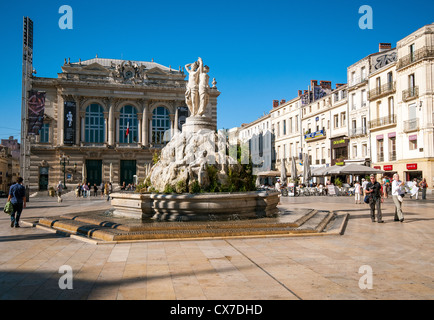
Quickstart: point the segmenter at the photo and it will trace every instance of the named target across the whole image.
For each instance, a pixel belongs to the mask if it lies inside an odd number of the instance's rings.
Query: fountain
[[[278,193],[270,191],[256,191],[252,174],[246,167],[233,157],[227,154],[229,147],[225,133],[221,131],[216,132],[215,125],[206,112],[209,107],[209,84],[208,67],[203,65],[203,61],[200,57],[196,62],[184,66],[189,74],[186,92],[186,102],[191,114],[186,120],[181,132],[176,132],[172,138],[162,150],[158,161],[151,169],[144,181],[142,193],[133,194],[115,193],[111,195],[114,216],[142,219],[150,218],[162,221],[175,221],[208,220],[210,216],[226,219],[235,213],[242,217],[250,218],[271,216],[277,213]]]

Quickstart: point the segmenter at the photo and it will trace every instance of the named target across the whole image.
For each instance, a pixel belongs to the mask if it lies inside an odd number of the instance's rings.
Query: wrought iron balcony
[[[379,118],[369,121],[369,128],[372,129],[384,126],[396,124],[396,118],[397,118],[395,114]]]
[[[419,61],[426,58],[434,58],[434,47],[423,47],[399,59],[397,67],[398,70],[407,66],[411,64]]]
[[[358,128],[354,128],[350,129],[350,137],[352,137],[365,136],[367,133],[367,128],[365,127],[360,127]]]
[[[389,82],[379,87],[373,89],[369,91],[368,95],[368,99],[371,100],[373,100],[381,97],[395,92],[396,88],[396,82],[392,81],[394,82]]]
[[[411,87],[408,89],[403,91],[402,94],[402,100],[405,102],[409,101],[413,99],[416,99],[419,95],[419,90],[418,86],[413,86],[415,87]]]
[[[407,121],[404,121],[404,132],[408,132],[417,131],[419,128],[419,120],[417,117],[416,119],[412,119]]]
[[[396,151],[391,151],[393,152],[389,152],[389,161],[396,161]]]

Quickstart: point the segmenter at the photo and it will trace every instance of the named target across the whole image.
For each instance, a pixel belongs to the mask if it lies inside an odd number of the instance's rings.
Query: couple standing
[[[185,65],[185,68],[189,74],[189,80],[188,78],[187,89],[185,95],[186,103],[190,111],[191,116],[204,116],[205,111],[208,104],[209,98],[209,67],[203,64],[202,60],[199,56],[198,60],[193,63]]]
[[[384,222],[382,219],[381,204],[384,200],[384,194],[381,186],[379,182],[377,182],[374,174],[371,174],[370,178],[370,182],[366,185],[366,189],[365,193],[369,196],[370,214],[372,222],[375,222],[375,209],[377,212],[377,220],[380,224]],[[405,194],[404,187],[404,182],[400,181],[398,174],[394,174],[392,184],[392,195],[395,206],[395,212],[394,221],[398,221],[403,222],[404,220],[402,209],[402,204],[403,198]]]

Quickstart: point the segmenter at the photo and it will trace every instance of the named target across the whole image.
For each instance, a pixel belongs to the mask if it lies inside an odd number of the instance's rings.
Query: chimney
[[[309,90],[304,90],[304,93],[302,94],[306,94],[308,91]]]
[[[280,101],[280,105],[281,105],[283,104],[287,101],[283,99]]]
[[[302,90],[298,90],[298,97],[302,96],[303,95],[303,91]]]
[[[331,81],[320,81],[320,86],[324,89],[330,89],[331,91]]]
[[[389,50],[392,48],[391,43],[379,43],[379,52],[381,52]]]
[[[310,84],[312,89],[313,88],[315,88],[313,87],[319,85],[317,84],[317,80],[311,80]]]
[[[336,89],[338,89],[340,87],[345,85],[346,84],[338,83],[336,85]]]
[[[273,108],[275,108],[279,106],[279,100],[273,100]]]

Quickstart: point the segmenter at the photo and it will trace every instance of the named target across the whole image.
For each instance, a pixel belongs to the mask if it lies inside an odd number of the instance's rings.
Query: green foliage
[[[153,153],[153,155],[152,160],[154,165],[160,160],[161,152],[161,150],[155,150]]]
[[[334,182],[335,185],[339,187],[342,187],[343,183],[340,179],[341,178],[336,178]]]
[[[201,187],[199,183],[197,182],[199,181],[193,181],[193,182],[189,184],[189,193],[194,194],[201,193]]]
[[[175,187],[175,189],[176,193],[180,194],[188,192],[187,191],[186,181],[185,180],[181,180],[179,181],[178,181]]]
[[[172,185],[168,184],[165,187],[164,191],[163,192],[163,193],[168,194],[175,193],[175,189]]]

